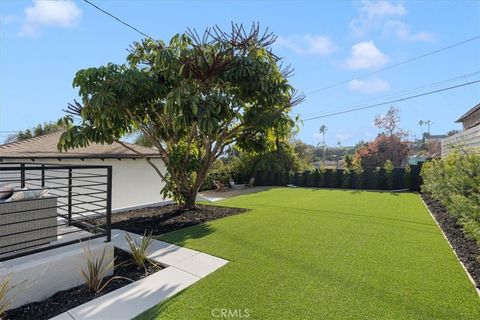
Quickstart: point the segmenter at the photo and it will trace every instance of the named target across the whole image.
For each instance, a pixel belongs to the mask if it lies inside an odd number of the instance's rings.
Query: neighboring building
[[[480,123],[480,103],[479,103],[458,119],[454,122],[461,123],[462,123],[463,127],[463,130],[467,130],[479,125]]]
[[[62,133],[61,131],[21,141],[0,145],[0,162],[31,162],[55,164],[73,164],[112,165],[112,210],[117,211],[132,208],[158,204],[164,202],[160,192],[165,183],[147,162],[145,157],[151,160],[161,171],[165,172],[165,166],[154,149],[126,143],[130,148],[135,149],[136,153],[117,142],[110,145],[92,144],[86,147],[73,149],[66,152],[59,152],[56,147]]]
[[[418,165],[418,164],[426,161],[429,159],[431,159],[431,157],[425,155],[421,155],[419,154],[417,155],[413,155],[408,157],[408,164],[411,165]]]
[[[439,142],[443,139],[447,137],[447,135],[443,134],[436,135],[426,134],[425,137],[425,143],[435,142]]]
[[[457,120],[454,122],[462,123],[464,131],[448,137],[442,140],[442,157],[446,156],[452,151],[455,146],[461,146],[464,148],[480,148],[480,103],[479,103],[463,115]]]

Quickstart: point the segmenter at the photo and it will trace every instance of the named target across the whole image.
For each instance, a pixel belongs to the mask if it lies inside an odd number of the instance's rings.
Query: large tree
[[[200,36],[195,30],[175,35],[168,44],[158,40],[146,39],[132,44],[125,65],[112,64],[78,71],[72,84],[78,88],[82,102],[70,106],[65,121],[69,128],[59,140],[59,148],[65,150],[78,146],[87,145],[91,142],[108,143],[119,141],[122,136],[140,131],[164,161],[167,171],[163,172],[149,161],[166,183],[163,194],[172,197],[186,208],[195,207],[197,193],[214,161],[222,154],[227,146],[234,144],[241,149],[257,151],[273,148],[280,137],[289,134],[294,122],[289,116],[290,109],[303,99],[287,81],[292,69],[281,67],[281,59],[272,53],[271,46],[277,37],[268,32],[262,33],[255,23],[248,32],[240,25],[233,24],[231,30],[226,32],[217,27],[208,29]],[[80,116],[79,121],[75,121],[75,114]]]
[[[407,142],[403,140],[408,136],[408,132],[404,131],[399,127],[400,121],[400,112],[399,108],[391,106],[385,114],[376,116],[373,124],[383,131],[376,137],[376,139],[362,146],[356,150],[355,158],[361,161],[361,165],[364,167],[382,167],[388,159],[396,166],[401,166],[408,155],[409,148]]]
[[[399,136],[393,135],[379,134],[374,141],[369,142],[357,149],[355,154],[355,158],[360,161],[361,165],[368,168],[379,167],[383,167],[387,160],[390,160],[397,167],[402,166],[405,159],[408,155],[409,148],[407,142],[401,140]]]

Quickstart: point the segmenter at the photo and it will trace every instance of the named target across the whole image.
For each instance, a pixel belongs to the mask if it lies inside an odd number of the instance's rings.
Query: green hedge
[[[429,193],[446,207],[449,214],[455,217],[465,232],[480,244],[480,153],[471,152],[471,153],[457,151],[450,154],[445,159],[430,161],[426,162],[421,173],[424,180],[421,191]]]
[[[401,168],[394,168],[390,177],[384,168],[365,168],[360,176],[353,171],[338,169],[325,169],[321,170],[317,169],[313,171],[296,172],[272,171],[274,172],[256,171],[254,174],[256,186],[284,186],[288,184],[303,187],[339,188],[358,189],[392,190],[407,189],[415,191],[419,190],[423,180],[420,175],[421,165],[410,166],[409,169]],[[218,180],[227,185],[230,177],[232,177],[236,183],[246,183],[250,180],[251,176],[245,173],[224,172],[222,173],[210,173],[200,190],[209,190],[214,189],[212,181],[214,179]]]
[[[405,168],[394,168],[391,176],[382,168],[365,168],[360,175],[352,171],[340,169],[328,169],[300,172],[292,172],[288,173],[274,172],[273,173],[260,171],[255,172],[255,185],[260,186],[284,186],[289,184],[301,187],[345,188],[354,189],[398,190],[399,189],[420,190],[420,186],[422,181],[419,175],[421,166],[411,166],[407,173]],[[233,175],[235,181],[242,183],[250,179],[239,173]]]

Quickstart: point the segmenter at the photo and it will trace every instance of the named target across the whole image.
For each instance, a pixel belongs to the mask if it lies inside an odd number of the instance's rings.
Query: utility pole
[[[419,123],[418,123],[421,128],[421,132],[422,142],[424,137],[423,131],[423,127],[425,123],[423,120],[420,120]]]
[[[430,128],[431,122],[432,121],[428,120],[424,123],[427,125],[427,131],[429,137],[430,135]]]

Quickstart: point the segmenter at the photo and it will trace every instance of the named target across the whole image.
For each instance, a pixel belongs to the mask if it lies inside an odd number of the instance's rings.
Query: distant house
[[[437,142],[437,141],[439,142],[443,139],[447,137],[447,135],[443,134],[434,135],[428,134],[426,134],[425,137],[425,141],[426,143]]]
[[[463,115],[458,119],[454,122],[461,123],[462,123],[463,127],[463,130],[467,130],[479,125],[480,125],[480,103],[479,103]]]
[[[480,148],[480,102],[454,122],[462,123],[464,131],[448,137],[442,140],[442,157],[446,156],[452,151],[455,146],[461,146],[464,148]]]
[[[57,132],[17,142],[0,145],[0,162],[30,162],[54,164],[79,164],[112,165],[112,209],[117,211],[159,204],[165,200],[159,194],[165,183],[147,162],[146,157],[155,163],[160,170],[165,171],[165,166],[154,149],[127,143],[128,148],[119,143],[114,143],[110,145],[92,144],[86,147],[73,149],[66,152],[59,152],[56,147],[62,132]]]

